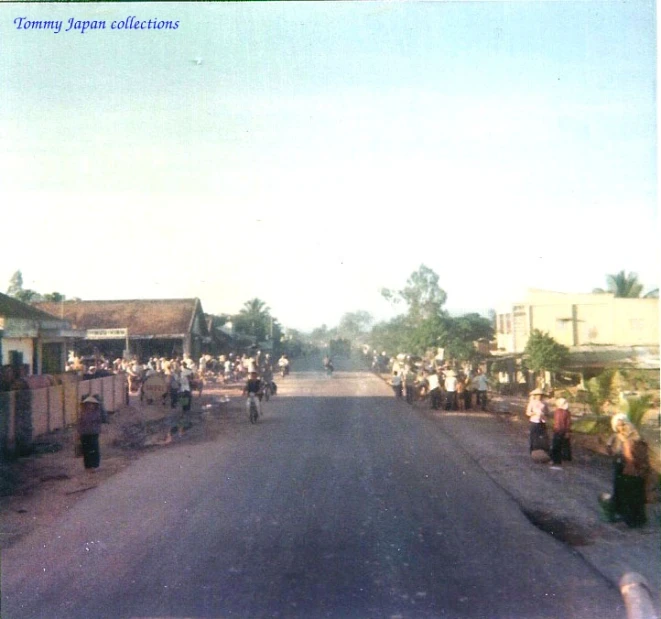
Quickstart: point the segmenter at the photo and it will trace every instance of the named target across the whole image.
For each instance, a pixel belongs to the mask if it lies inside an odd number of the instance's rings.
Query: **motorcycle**
[[[250,423],[255,424],[259,416],[258,412],[258,408],[257,397],[254,393],[250,393],[248,396],[247,406],[248,404],[249,417]]]

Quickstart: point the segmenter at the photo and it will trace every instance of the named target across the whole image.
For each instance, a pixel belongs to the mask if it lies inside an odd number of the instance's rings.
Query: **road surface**
[[[273,617],[328,618],[622,618],[624,614],[619,593],[567,546],[534,527],[518,508],[443,431],[440,421],[395,399],[381,380],[366,372],[342,371],[342,361],[332,379],[320,371],[299,371],[279,381],[279,394],[264,406],[264,415],[254,427],[242,412],[227,432],[204,442],[180,444],[151,453],[89,493],[53,526],[35,532],[2,554],[2,612],[8,618],[247,618]]]

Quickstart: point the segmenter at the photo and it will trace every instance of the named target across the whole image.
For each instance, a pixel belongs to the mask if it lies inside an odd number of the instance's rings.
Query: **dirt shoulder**
[[[230,431],[233,420],[243,413],[242,401],[238,397],[241,387],[237,385],[223,386],[211,383],[206,386],[202,394],[194,396],[191,412],[186,414],[159,403],[150,404],[140,403],[138,396],[131,396],[129,405],[110,415],[100,434],[101,466],[94,472],[84,470],[82,458],[75,456],[76,433],[71,427],[39,437],[32,455],[1,465],[0,470],[0,547],[7,548],[38,527],[52,523],[63,513],[71,509],[84,494],[127,467],[145,453],[155,449],[172,448],[198,440],[212,440],[217,433]]]
[[[416,402],[412,406],[422,414],[431,416],[438,420],[439,425],[495,483],[515,501],[530,522],[562,543],[567,544],[616,588],[623,575],[632,572],[641,574],[650,584],[658,614],[661,610],[661,569],[661,503],[647,504],[648,525],[638,529],[630,529],[623,523],[605,523],[597,497],[602,493],[612,491],[612,461],[605,451],[606,437],[572,433],[572,462],[564,463],[561,471],[552,470],[549,465],[534,462],[528,452],[529,425],[525,415],[526,399],[494,396],[489,403],[487,411],[431,411],[428,401]],[[653,462],[658,472],[658,427],[651,423],[643,433],[651,447]],[[383,374],[382,379],[387,383],[390,377]]]

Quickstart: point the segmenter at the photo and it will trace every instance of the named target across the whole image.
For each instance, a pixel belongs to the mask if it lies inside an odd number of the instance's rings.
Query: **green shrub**
[[[586,399],[588,404],[593,412],[597,414],[601,414],[603,405],[614,400],[613,379],[615,374],[613,370],[605,370],[598,375],[588,380],[586,386],[588,391]]]
[[[638,428],[641,427],[644,416],[652,406],[652,396],[648,394],[639,397],[626,400],[622,407],[623,411],[627,414],[632,424]]]
[[[611,433],[610,424],[610,417],[604,416],[593,416],[591,417],[583,417],[572,420],[572,431],[579,434],[598,435],[607,435]]]

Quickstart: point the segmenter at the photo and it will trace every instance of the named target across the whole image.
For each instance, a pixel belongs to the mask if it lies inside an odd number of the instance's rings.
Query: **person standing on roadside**
[[[99,435],[101,430],[102,416],[101,405],[99,399],[95,396],[89,395],[84,397],[81,403],[78,424],[78,432],[80,439],[85,469],[93,473],[100,465],[100,458]]]
[[[396,398],[401,400],[403,393],[403,389],[402,378],[398,371],[394,371],[390,383],[393,389]]]
[[[446,410],[453,411],[457,409],[457,380],[456,373],[451,369],[446,372],[444,384],[446,393]]]
[[[438,373],[432,370],[426,378],[427,383],[431,409],[436,410],[440,409],[442,396],[440,381]]]
[[[179,380],[179,398],[182,404],[182,408],[183,412],[189,412],[191,409],[192,398],[191,387],[191,381],[194,374],[193,370],[185,363],[182,363],[178,378]]]
[[[624,413],[620,413],[613,416],[611,423],[614,433],[607,443],[607,452],[614,457],[613,466],[613,492],[610,502],[613,512],[622,518],[629,527],[636,527],[644,525],[647,521],[646,510],[646,482],[650,473],[649,453],[647,444],[640,436],[635,427]]]
[[[486,375],[482,369],[478,369],[476,377],[474,378],[475,388],[477,391],[477,404],[482,411],[486,411],[487,406],[489,381]]]
[[[416,381],[417,377],[411,366],[406,365],[405,370],[404,380],[405,386],[405,394],[406,400],[408,404],[413,404],[415,399],[416,385]]]
[[[542,401],[545,394],[541,389],[537,388],[530,393],[530,399],[526,411],[526,415],[529,419],[529,443],[530,453],[537,450],[541,450],[548,451],[548,439],[546,431],[546,419],[548,415],[548,408],[546,402]]]
[[[168,366],[169,384],[170,405],[172,409],[176,408],[178,406],[179,396],[179,390],[180,386],[178,372],[178,367],[176,361],[172,360]]]
[[[457,407],[459,411],[466,411],[465,398],[466,384],[464,375],[460,374],[457,378],[456,392],[457,396]]]
[[[571,415],[569,409],[569,404],[567,400],[559,397],[556,401],[556,408],[554,412],[553,423],[553,434],[551,448],[552,469],[557,470],[561,470],[562,460],[571,461],[571,447],[570,443]]]

